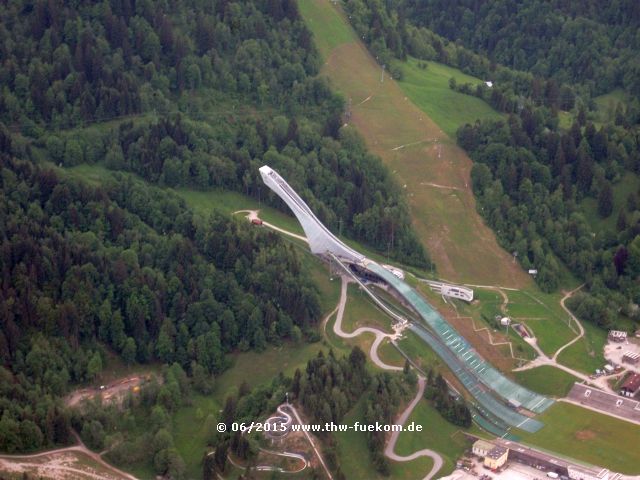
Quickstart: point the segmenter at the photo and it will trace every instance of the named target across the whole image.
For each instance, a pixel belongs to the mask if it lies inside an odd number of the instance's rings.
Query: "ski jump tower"
[[[413,288],[383,266],[347,246],[326,228],[294,190],[276,171],[265,165],[259,169],[263,182],[288,205],[302,226],[307,238],[312,252],[328,259],[337,261],[347,273],[355,263],[355,270],[364,271],[375,276],[392,288],[421,319],[410,328],[430,346],[450,368],[473,397],[484,413],[498,429],[501,435],[506,434],[508,428],[516,427],[532,433],[544,426],[541,422],[515,410],[512,405],[521,406],[533,413],[541,413],[555,402],[551,399],[531,391],[515,383],[482,358],[468,342]],[[440,291],[444,294],[443,289],[462,288],[446,284],[439,283]],[[357,279],[356,273],[351,272],[352,276]],[[453,291],[462,298],[462,293]]]
[[[345,262],[361,264],[366,258],[346,245],[334,235],[324,226],[307,205],[294,190],[276,171],[265,165],[259,169],[260,173],[265,184],[281,198],[290,208],[302,226],[309,243],[312,253],[325,256],[330,252]]]

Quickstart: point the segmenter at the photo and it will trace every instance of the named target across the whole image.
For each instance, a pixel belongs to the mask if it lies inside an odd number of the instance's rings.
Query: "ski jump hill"
[[[453,372],[476,402],[473,406],[474,418],[478,424],[499,436],[506,435],[513,427],[534,433],[544,425],[533,417],[535,413],[541,413],[555,402],[551,399],[531,391],[515,383],[483,359],[467,341],[414,289],[387,269],[348,246],[327,229],[290,185],[274,170],[265,165],[259,169],[263,182],[288,205],[300,223],[306,235],[312,253],[340,264],[345,271],[358,279],[361,284],[362,276],[368,281],[385,283],[410,306],[420,320],[411,324],[409,328],[435,351]],[[523,409],[528,410],[528,415],[521,413]]]

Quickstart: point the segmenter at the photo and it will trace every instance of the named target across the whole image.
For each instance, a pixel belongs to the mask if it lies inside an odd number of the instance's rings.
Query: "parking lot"
[[[640,339],[636,338],[629,338],[626,342],[622,343],[610,342],[605,345],[604,350],[604,356],[608,361],[621,366],[628,370],[640,373],[640,363],[633,365],[623,362],[622,358],[625,352],[632,352],[640,354]]]

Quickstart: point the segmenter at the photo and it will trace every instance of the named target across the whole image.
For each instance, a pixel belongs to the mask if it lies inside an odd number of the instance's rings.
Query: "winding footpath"
[[[384,450],[385,456],[392,460],[400,462],[411,461],[424,456],[429,457],[433,459],[433,465],[430,471],[422,480],[429,480],[435,476],[438,471],[443,467],[443,459],[438,453],[428,449],[423,449],[406,456],[397,455],[394,451],[400,432],[394,430]],[[418,376],[418,391],[415,397],[396,421],[396,424],[404,425],[412,412],[423,396],[426,383],[424,376]]]
[[[611,387],[607,382],[608,377],[600,377],[596,379],[592,379],[587,375],[566,366],[558,362],[557,359],[561,352],[572,345],[583,337],[585,333],[584,328],[580,322],[566,306],[564,302],[583,287],[581,284],[579,287],[565,294],[560,303],[562,308],[577,325],[579,331],[578,335],[569,342],[561,347],[550,357],[540,350],[535,343],[529,342],[536,350],[538,357],[521,367],[514,369],[515,372],[533,369],[545,365],[560,369],[578,378],[587,384],[595,386],[607,392],[612,393],[613,391]]]
[[[333,326],[333,330],[335,334],[343,338],[353,338],[363,333],[371,333],[375,335],[375,339],[370,350],[370,356],[374,364],[383,369],[394,371],[401,371],[402,367],[386,364],[380,358],[377,351],[378,347],[385,338],[389,338],[393,341],[398,337],[398,333],[391,334],[385,333],[377,329],[369,327],[361,327],[350,333],[345,332],[342,328],[342,323],[347,297],[347,288],[350,281],[345,277],[341,275],[341,294],[337,310],[336,319]],[[430,449],[423,449],[406,456],[399,455],[394,452],[396,443],[401,432],[394,431],[389,439],[384,451],[385,456],[394,461],[401,462],[411,461],[424,456],[429,457],[433,460],[433,467],[422,480],[431,480],[443,466],[443,460],[440,454]],[[419,374],[418,379],[418,392],[412,401],[396,421],[395,424],[403,425],[408,419],[416,406],[422,398],[424,393],[426,382],[425,378]],[[327,318],[332,316],[333,312]]]
[[[400,337],[398,333],[391,334],[385,333],[378,329],[369,327],[361,327],[350,333],[345,332],[342,328],[342,324],[347,298],[347,289],[349,281],[346,277],[341,276],[342,283],[341,286],[341,293],[337,311],[336,319],[333,326],[334,333],[340,337],[349,339],[354,338],[364,333],[371,333],[376,337],[370,349],[370,357],[374,364],[380,368],[393,371],[401,371],[402,367],[385,364],[380,358],[377,351],[380,344],[387,338],[393,341]]]
[[[557,358],[562,351],[576,342],[584,336],[585,332],[584,328],[580,322],[571,311],[567,308],[565,304],[566,300],[582,288],[585,285],[583,284],[564,295],[560,302],[560,304],[563,309],[577,325],[579,330],[579,334],[571,341],[566,344],[556,351],[552,358],[554,362],[558,359]]]

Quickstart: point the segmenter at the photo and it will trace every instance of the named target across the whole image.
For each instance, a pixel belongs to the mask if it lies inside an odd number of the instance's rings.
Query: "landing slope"
[[[361,132],[370,150],[379,155],[405,188],[415,228],[436,264],[441,277],[454,281],[473,282],[522,287],[530,284],[530,279],[498,244],[493,233],[478,214],[470,183],[471,160],[426,114],[408,100],[398,85],[385,74],[381,83],[381,69],[352,30],[343,14],[328,0],[305,0],[300,2],[300,9],[325,60],[323,71],[331,80],[335,88],[351,101],[351,124]]]

